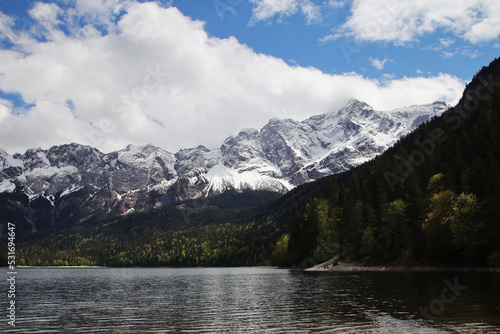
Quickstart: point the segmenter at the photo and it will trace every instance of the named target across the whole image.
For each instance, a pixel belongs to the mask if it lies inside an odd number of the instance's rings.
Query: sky
[[[378,110],[390,110],[404,106],[442,101],[452,105],[458,101],[466,84],[481,67],[487,65],[500,54],[500,0],[174,0],[164,1],[108,0],[60,0],[56,1],[0,0],[0,148],[11,154],[38,147],[44,148],[74,142],[95,147],[105,152],[122,149],[129,144],[142,145],[150,143],[172,152],[202,144],[209,148],[219,147],[224,139],[244,128],[261,128],[272,118],[292,118],[298,120],[339,109],[353,98],[366,102]]]

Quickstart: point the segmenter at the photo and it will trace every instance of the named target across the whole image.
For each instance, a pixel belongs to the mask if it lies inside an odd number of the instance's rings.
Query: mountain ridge
[[[243,129],[235,136],[229,136],[218,148],[210,149],[202,145],[172,153],[150,144],[139,146],[131,144],[119,151],[104,153],[93,147],[74,143],[51,147],[47,150],[39,149],[29,149],[23,154],[18,153],[10,155],[0,150],[0,193],[20,193],[28,196],[28,203],[38,199],[48,201],[52,207],[51,224],[69,219],[77,223],[89,218],[98,207],[104,215],[127,214],[136,211],[142,211],[185,200],[221,193],[228,190],[258,190],[285,193],[298,185],[347,170],[377,156],[419,124],[443,113],[448,107],[442,102],[401,108],[390,111],[377,111],[364,102],[351,100],[342,108],[301,121],[273,118],[261,129]],[[68,203],[76,205],[79,211],[84,212],[77,220],[67,207]],[[64,211],[69,213],[64,218],[59,213]],[[33,221],[32,225],[35,232],[37,223]]]
[[[65,184],[64,179],[78,185],[96,183],[100,185],[107,183],[120,194],[144,189],[178,177],[197,178],[197,182],[209,181],[205,175],[219,164],[240,174],[255,171],[261,176],[268,176],[283,181],[274,190],[284,192],[299,184],[327,175],[348,169],[363,160],[368,160],[388,147],[402,135],[408,132],[419,124],[443,112],[448,107],[442,102],[396,109],[389,112],[378,112],[365,103],[352,99],[345,107],[340,110],[313,116],[303,121],[274,118],[260,130],[247,128],[242,130],[235,136],[229,136],[218,149],[209,149],[202,145],[192,148],[182,149],[175,153],[168,152],[151,144],[140,146],[130,144],[123,149],[105,154],[93,147],[74,143],[54,146],[46,150],[39,148],[28,149],[24,154],[17,153],[10,155],[0,149],[0,192],[14,191],[13,186],[30,184],[26,190],[28,195],[36,196],[45,193],[49,196],[61,192],[69,193],[73,187],[62,188]],[[328,164],[333,157],[337,158],[345,152],[338,139],[347,139],[359,133],[370,122],[363,122],[363,118],[369,120],[371,116],[377,122],[378,128],[368,128],[370,138],[362,138],[367,141],[363,147],[359,139],[353,145],[364,150],[365,157],[355,156],[346,166]],[[106,180],[106,175],[96,175],[91,171],[101,172],[103,168],[122,175],[127,169],[136,170],[147,168],[149,173],[134,175],[134,180],[128,180],[124,177],[117,177]],[[411,120],[411,124],[396,124],[396,130],[385,138],[383,134],[395,126],[389,114],[399,113],[402,109],[407,115],[402,119]],[[30,180],[43,178],[47,177],[44,181],[53,180],[54,184],[34,185]],[[343,138],[339,138],[338,127],[333,126],[335,121],[344,129]],[[237,189],[251,187],[233,181],[232,186]],[[426,110],[416,117],[408,114],[419,109]],[[223,187],[210,184],[206,188],[223,190]],[[55,180],[50,178],[55,173],[60,169],[61,173]],[[79,173],[84,172],[81,179],[72,167],[77,168]],[[225,178],[232,175],[228,172]]]

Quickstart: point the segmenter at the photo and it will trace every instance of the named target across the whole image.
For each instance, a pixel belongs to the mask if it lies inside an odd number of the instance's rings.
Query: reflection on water
[[[99,269],[19,269],[17,277],[17,320],[15,328],[6,328],[11,333],[247,333],[302,333],[306,332],[345,333],[500,333],[500,274],[484,273],[305,273],[265,268],[229,268],[153,269],[136,268],[118,269],[103,268]],[[454,284],[455,278],[462,288],[455,299],[451,288],[443,293],[447,286],[444,280]],[[433,312],[426,316],[418,311],[424,307]],[[1,308],[5,310],[6,298],[0,301]],[[7,327],[4,320],[0,330]]]

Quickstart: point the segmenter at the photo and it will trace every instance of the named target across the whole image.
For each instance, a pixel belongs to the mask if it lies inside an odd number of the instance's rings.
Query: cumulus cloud
[[[254,4],[253,15],[251,19],[251,24],[261,21],[270,19],[278,15],[280,21],[284,17],[290,16],[300,12],[305,16],[308,23],[311,23],[319,20],[321,16],[320,7],[316,5],[309,0],[250,0],[250,2]]]
[[[353,0],[350,18],[342,26],[341,33],[352,36],[359,40],[393,42],[400,44],[413,41],[426,34],[433,33],[440,28],[473,43],[477,43],[497,39],[500,34],[500,1],[494,0],[378,0]]]
[[[3,148],[12,153],[36,146],[46,147],[71,142],[93,145],[104,151],[121,149],[130,143],[139,144],[152,143],[171,151],[203,144],[211,148],[219,146],[225,137],[236,134],[241,128],[264,126],[270,118],[283,116],[300,119],[340,108],[351,98],[363,100],[378,109],[387,109],[439,100],[455,104],[463,89],[463,83],[456,77],[444,74],[426,78],[416,77],[380,82],[354,73],[330,75],[316,69],[289,65],[281,59],[257,53],[234,38],[221,39],[208,36],[202,22],[190,19],[175,8],[163,8],[157,3],[118,2],[100,0],[101,10],[52,7],[33,15],[40,24],[46,26],[42,38],[29,31],[14,31],[8,17],[0,16],[2,37],[16,44],[14,48],[0,50],[0,90],[7,93],[18,94],[28,106],[21,112],[13,113],[7,101],[0,101],[0,142]],[[78,30],[73,23],[78,12],[89,18]],[[71,29],[61,30],[69,24]],[[73,16],[65,15],[70,10]]]

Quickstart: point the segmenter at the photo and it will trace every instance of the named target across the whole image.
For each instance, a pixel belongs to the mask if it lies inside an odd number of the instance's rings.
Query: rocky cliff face
[[[29,201],[40,199],[47,200],[56,212],[67,212],[60,217],[76,219],[70,209],[80,208],[80,216],[76,221],[82,221],[99,209],[105,214],[112,212],[121,214],[153,208],[169,203],[233,189],[269,190],[283,193],[300,184],[349,169],[375,157],[423,122],[444,112],[448,107],[443,103],[439,102],[387,111],[377,111],[365,103],[353,99],[342,109],[315,116],[300,122],[292,119],[273,119],[261,129],[244,129],[236,136],[227,138],[219,148],[209,149],[203,146],[181,150],[174,154],[152,145],[138,146],[130,145],[122,150],[105,154],[94,148],[77,144],[54,146],[48,150],[30,149],[23,154],[10,155],[0,149],[0,193],[21,193],[26,195]]]

